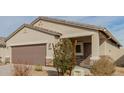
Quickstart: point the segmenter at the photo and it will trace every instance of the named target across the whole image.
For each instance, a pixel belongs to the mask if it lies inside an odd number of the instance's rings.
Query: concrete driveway
[[[8,64],[10,65],[6,65],[0,66],[0,76],[12,76],[13,73],[11,72],[13,72],[12,65]]]

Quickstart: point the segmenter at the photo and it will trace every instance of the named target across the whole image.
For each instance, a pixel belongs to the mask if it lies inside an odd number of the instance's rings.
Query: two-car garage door
[[[17,46],[13,46],[12,49],[12,62],[18,64],[33,64],[31,65],[36,64],[34,65],[39,64],[45,65],[46,53],[46,44],[41,44],[43,45],[40,44],[38,45],[31,45]]]

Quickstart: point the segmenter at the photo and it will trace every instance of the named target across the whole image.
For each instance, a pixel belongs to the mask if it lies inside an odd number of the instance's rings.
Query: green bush
[[[73,58],[73,49],[74,51],[72,41],[69,39],[60,39],[59,42],[54,45],[53,43],[54,57],[53,61],[54,65],[54,66],[56,69],[58,73],[58,75],[63,75],[68,71],[66,70],[70,70],[70,74],[71,76],[71,71],[73,68],[75,64],[74,65]]]
[[[36,65],[35,67],[35,71],[42,71],[43,69],[42,70],[42,65],[38,64],[40,65]]]
[[[108,76],[112,75],[115,71],[115,66],[114,66],[111,58],[106,56],[102,57],[101,58],[101,59],[94,63],[91,69],[91,73],[96,76]]]

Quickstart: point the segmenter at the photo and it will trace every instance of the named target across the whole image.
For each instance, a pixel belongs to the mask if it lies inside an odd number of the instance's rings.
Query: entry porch
[[[100,43],[99,36],[98,34],[93,34],[93,35],[74,37],[70,37],[71,40],[74,48],[73,57],[73,61],[74,61],[76,65],[81,65],[79,66],[86,65],[91,65],[97,60],[101,57],[100,56],[99,51],[100,53],[99,49],[100,45],[99,41]]]

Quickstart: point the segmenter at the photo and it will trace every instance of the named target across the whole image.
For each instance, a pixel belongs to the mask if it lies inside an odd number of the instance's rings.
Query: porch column
[[[97,33],[95,34],[93,34],[92,37],[92,51],[91,58],[90,58],[92,62],[96,62],[94,61],[99,60],[99,44],[100,46],[99,41],[99,34]]]

